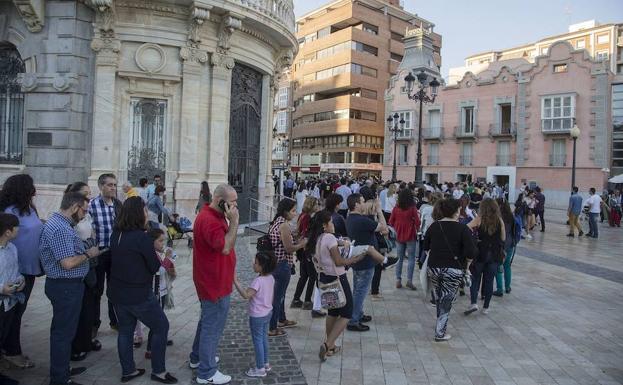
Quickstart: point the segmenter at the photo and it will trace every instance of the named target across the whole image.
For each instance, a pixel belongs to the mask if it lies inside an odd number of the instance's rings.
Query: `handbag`
[[[328,283],[324,283],[320,281],[320,274],[326,275],[324,274],[324,270],[320,264],[317,257],[317,252],[312,258],[312,262],[314,263],[314,267],[319,276],[317,283],[317,287],[319,292],[321,307],[328,310],[343,308],[347,303],[347,301],[345,293],[341,283],[339,277]]]
[[[471,273],[466,269],[462,266],[464,265],[460,263],[459,259],[453,251],[448,241],[440,221],[437,221],[441,230],[442,235],[448,248],[451,252],[453,255],[454,260],[459,264],[459,268],[463,271],[462,284],[463,282],[464,287],[468,288],[471,287],[472,281],[471,277]]]

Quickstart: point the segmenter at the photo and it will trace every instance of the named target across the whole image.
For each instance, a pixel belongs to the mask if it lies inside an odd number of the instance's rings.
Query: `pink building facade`
[[[560,41],[551,46],[546,54],[536,58],[533,64],[521,58],[491,63],[488,68],[476,75],[468,71],[456,85],[441,87],[435,102],[424,106],[422,113],[422,158],[424,180],[432,182],[485,181],[509,185],[511,199],[516,196],[516,190],[524,183],[540,186],[545,192],[548,207],[566,207],[571,185],[573,142],[570,133],[574,123],[581,129],[577,142],[576,169],[576,184],[584,191],[593,186],[599,190],[605,186],[608,168],[612,151],[611,96],[610,90],[613,75],[605,63],[593,61],[585,50],[576,50],[568,42]],[[396,146],[398,180],[414,181],[416,159],[419,105],[408,99],[403,88],[408,69],[402,69],[393,79],[386,93],[386,115],[397,113],[405,120],[405,129],[398,137]],[[394,136],[386,132],[383,178],[391,179],[394,152]]]

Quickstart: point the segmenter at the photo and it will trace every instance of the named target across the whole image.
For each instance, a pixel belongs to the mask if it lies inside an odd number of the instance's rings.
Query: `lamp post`
[[[405,120],[403,119],[398,120],[400,116],[398,113],[395,113],[392,118],[391,114],[387,119],[388,125],[388,132],[393,133],[394,145],[393,161],[392,176],[392,181],[397,181],[397,165],[396,160],[397,156],[397,137],[398,133],[402,133],[404,129]]]
[[[416,77],[413,76],[411,72],[404,78],[406,91],[409,99],[419,103],[418,137],[417,152],[415,171],[415,181],[416,185],[421,186],[422,184],[422,130],[422,111],[424,103],[433,103],[437,95],[437,90],[440,84],[434,76],[430,82],[428,79],[428,75],[421,70],[417,75],[418,89],[415,93],[414,88]],[[427,94],[427,90],[430,86],[430,96]]]
[[[580,130],[575,122],[575,118],[574,121],[574,125],[570,131],[570,135],[573,140],[573,150],[572,167],[571,188],[572,193],[575,186],[576,163],[576,146],[577,140],[580,135]]]

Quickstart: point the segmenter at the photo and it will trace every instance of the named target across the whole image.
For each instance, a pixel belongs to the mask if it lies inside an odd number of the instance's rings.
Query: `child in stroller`
[[[192,226],[192,222],[186,217],[180,217],[178,213],[171,214],[171,219],[167,226],[167,231],[168,237],[167,246],[171,247],[174,240],[187,238],[188,242],[188,248],[192,250],[193,244],[192,233],[193,231]]]

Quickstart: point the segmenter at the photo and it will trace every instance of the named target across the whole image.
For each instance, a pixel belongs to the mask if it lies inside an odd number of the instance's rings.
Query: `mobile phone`
[[[218,205],[220,209],[224,212],[226,211],[226,204],[229,209],[229,205],[227,205],[227,203],[223,200],[221,200]]]

